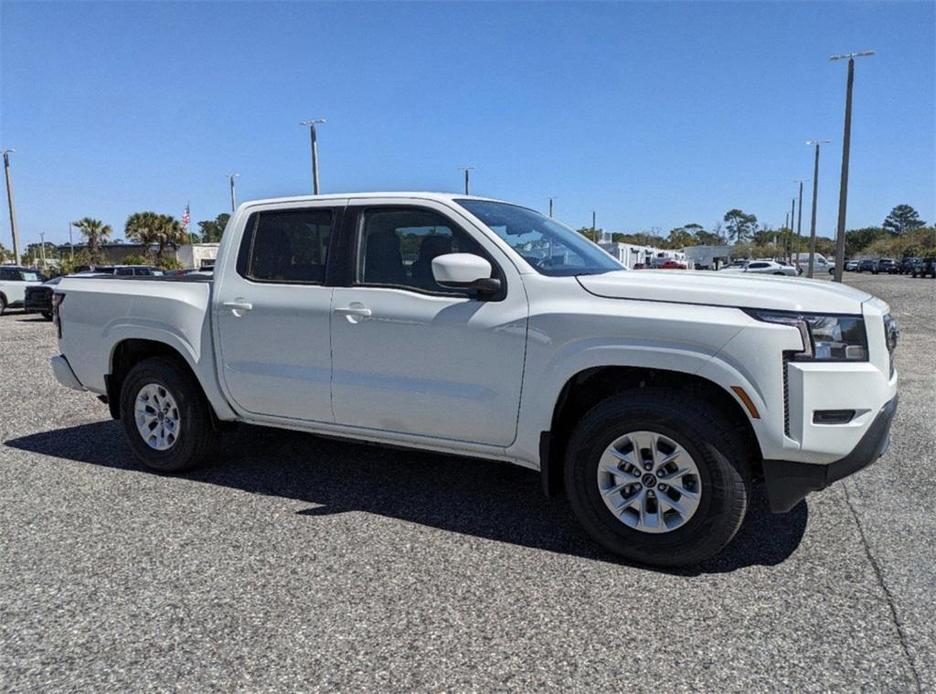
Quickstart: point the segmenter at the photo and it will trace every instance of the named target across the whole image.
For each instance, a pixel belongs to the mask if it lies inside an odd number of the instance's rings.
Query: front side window
[[[430,210],[411,208],[367,209],[363,214],[358,245],[358,284],[405,287],[423,291],[453,293],[435,282],[432,272],[432,259],[450,253],[470,253],[486,257],[478,243],[443,215]]]
[[[587,274],[596,274],[625,269],[612,256],[573,230],[533,210],[510,204],[481,200],[461,199],[456,201],[486,225],[541,274],[549,276],[567,276]]]
[[[246,251],[246,257],[238,265],[238,271],[249,279],[264,282],[318,284],[324,283],[328,245],[333,226],[333,211],[329,209],[311,209],[266,211],[255,213],[248,219],[245,232],[249,236],[242,247],[242,256]]]
[[[125,268],[117,268],[115,274],[119,276],[133,276],[134,272],[133,268],[127,267]]]

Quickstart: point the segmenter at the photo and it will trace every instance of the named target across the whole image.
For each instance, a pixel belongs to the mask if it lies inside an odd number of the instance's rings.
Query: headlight
[[[760,310],[747,310],[746,312],[757,320],[787,325],[798,328],[803,339],[804,350],[793,355],[793,359],[803,361],[868,361],[867,337],[863,317],[855,315],[808,314],[804,313]]]

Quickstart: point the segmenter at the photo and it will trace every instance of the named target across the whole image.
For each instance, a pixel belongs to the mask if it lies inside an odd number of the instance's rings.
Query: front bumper
[[[763,466],[768,498],[771,510],[776,513],[782,513],[790,510],[811,492],[823,489],[832,483],[850,475],[868,466],[888,449],[890,427],[897,408],[898,398],[896,394],[878,413],[870,426],[850,453],[842,458],[826,465],[782,460],[763,460]]]

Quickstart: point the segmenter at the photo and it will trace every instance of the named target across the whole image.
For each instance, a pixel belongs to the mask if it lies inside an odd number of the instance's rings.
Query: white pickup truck
[[[188,469],[209,454],[225,422],[242,422],[504,461],[539,470],[545,493],[565,492],[579,521],[598,543],[634,561],[667,566],[696,563],[718,552],[735,535],[745,515],[754,483],[764,482],[772,511],[788,511],[809,493],[869,465],[885,450],[898,396],[894,354],[898,332],[885,303],[856,289],[828,282],[710,272],[630,271],[577,233],[529,208],[477,197],[424,193],[367,193],[268,200],[241,204],[225,230],[213,279],[64,279],[54,298],[61,353],[51,363],[61,384],[98,393],[122,423],[129,445],[147,467],[167,473]]]

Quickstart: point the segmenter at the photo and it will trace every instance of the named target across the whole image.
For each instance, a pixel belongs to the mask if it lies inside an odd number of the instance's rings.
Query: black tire
[[[46,320],[51,321],[53,320],[53,313],[50,311],[44,311],[43,310],[42,315]]]
[[[590,536],[607,549],[635,562],[666,567],[693,565],[713,556],[732,540],[744,520],[750,495],[749,454],[736,425],[732,425],[703,401],[697,401],[683,393],[665,389],[643,388],[611,397],[592,408],[578,423],[568,444],[564,468],[566,494],[576,516]],[[614,516],[603,502],[597,483],[598,465],[604,451],[619,436],[639,430],[655,431],[677,442],[691,455],[699,470],[702,492],[697,510],[681,527],[664,533],[650,534],[630,527]]]
[[[212,424],[210,408],[198,384],[190,373],[176,362],[167,358],[156,357],[146,359],[135,365],[126,376],[121,389],[120,402],[121,421],[126,439],[136,455],[148,468],[158,472],[171,473],[188,470],[202,462],[216,444],[217,436]],[[180,424],[178,436],[168,450],[157,450],[149,446],[137,428],[134,410],[137,397],[141,389],[150,384],[155,384],[167,390],[176,403]]]

